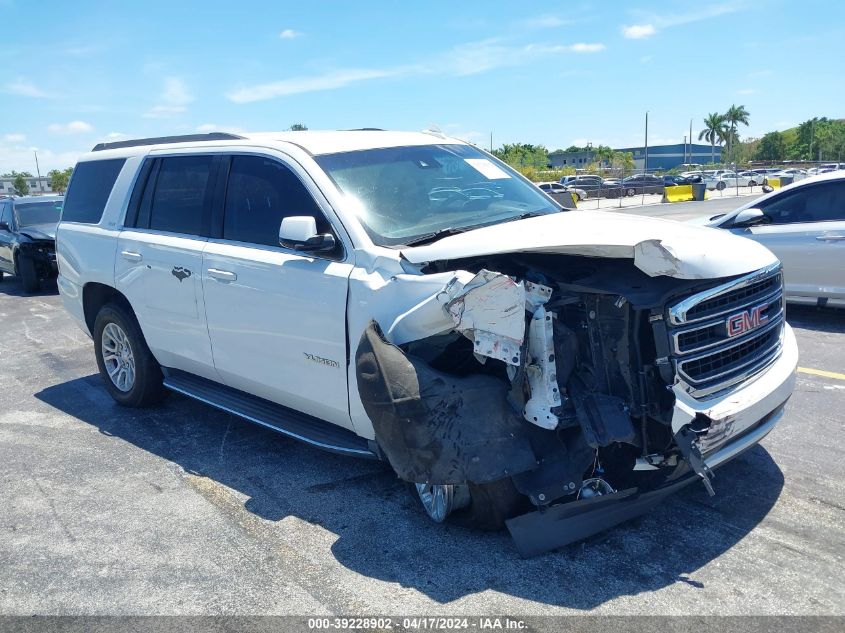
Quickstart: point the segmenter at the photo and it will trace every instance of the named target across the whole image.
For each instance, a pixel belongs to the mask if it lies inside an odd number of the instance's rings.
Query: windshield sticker
[[[481,159],[464,159],[466,163],[490,180],[501,179],[507,179],[511,177],[503,170],[489,160],[483,158]]]

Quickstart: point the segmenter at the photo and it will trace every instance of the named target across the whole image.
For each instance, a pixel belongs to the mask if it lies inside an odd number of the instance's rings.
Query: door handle
[[[229,282],[237,280],[237,274],[233,272],[221,270],[213,268],[210,268],[207,270],[209,277],[222,281]]]
[[[817,240],[822,241],[845,241],[845,235],[822,235],[816,237]]]
[[[132,262],[140,262],[143,258],[141,254],[136,252],[128,251],[122,251],[121,256],[126,260]]]

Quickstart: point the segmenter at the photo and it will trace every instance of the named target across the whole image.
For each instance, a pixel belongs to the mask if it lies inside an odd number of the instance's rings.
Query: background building
[[[712,162],[711,146],[703,144],[680,144],[649,146],[648,151],[648,165],[645,165],[645,150],[643,146],[637,147],[621,148],[615,151],[632,153],[636,170],[641,171],[666,170],[678,167],[685,163],[707,164]],[[717,147],[715,151],[716,162],[720,162],[721,148]]]
[[[629,152],[633,155],[635,170],[640,171],[669,170],[680,166],[685,163],[691,163],[706,164],[711,163],[711,146],[703,144],[680,144],[648,146],[648,166],[645,165],[645,150],[643,146],[638,147],[618,148],[613,151]],[[549,155],[550,164],[551,168],[573,167],[577,169],[582,169],[596,160],[594,150],[590,148],[576,152],[556,152]],[[720,161],[721,148],[717,147],[715,151],[716,162]]]
[[[52,193],[50,178],[46,176],[39,177],[34,176],[25,178],[29,187],[29,195],[32,195]],[[14,194],[14,179],[10,178],[0,178],[0,195],[10,195]]]

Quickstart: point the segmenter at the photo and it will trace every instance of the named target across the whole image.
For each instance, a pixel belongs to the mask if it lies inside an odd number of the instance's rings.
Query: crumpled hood
[[[776,262],[776,257],[761,244],[722,230],[694,226],[673,221],[598,211],[564,212],[495,225],[444,238],[432,244],[402,249],[402,254],[409,262],[417,264],[434,261],[505,253],[528,252],[553,253],[611,258],[632,258],[639,269],[651,276],[663,275],[683,279],[710,279],[738,275],[754,271]]]
[[[35,240],[55,240],[57,224],[38,224],[36,225],[31,225],[20,228],[19,232]]]

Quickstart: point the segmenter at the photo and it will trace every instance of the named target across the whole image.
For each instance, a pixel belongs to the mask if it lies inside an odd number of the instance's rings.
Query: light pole
[[[40,193],[43,193],[43,184],[41,180],[40,168],[39,165],[37,155],[37,151],[33,149],[35,158],[39,189]]]

